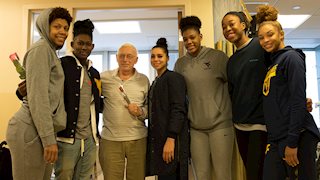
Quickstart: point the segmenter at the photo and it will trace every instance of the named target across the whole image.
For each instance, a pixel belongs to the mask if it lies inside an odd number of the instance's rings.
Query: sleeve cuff
[[[293,135],[289,135],[287,138],[287,146],[289,146],[291,148],[296,148],[298,146],[299,136]]]
[[[170,133],[169,131],[168,136],[169,137],[175,139],[177,139],[177,134],[175,133]]]
[[[45,137],[41,137],[40,136],[43,147],[45,147],[49,145],[56,144],[57,144],[56,138],[55,135],[50,135]]]

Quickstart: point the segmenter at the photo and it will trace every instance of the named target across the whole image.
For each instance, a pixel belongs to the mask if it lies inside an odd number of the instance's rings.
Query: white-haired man
[[[147,129],[145,125],[145,120],[147,113],[147,97],[149,86],[149,80],[145,75],[138,73],[134,66],[137,62],[138,58],[137,54],[137,50],[132,44],[126,43],[119,48],[116,56],[119,67],[114,70],[106,71],[101,73],[102,91],[104,107],[103,110],[103,127],[101,135],[99,157],[105,180],[124,180],[124,171],[126,168],[126,180],[144,180],[145,174],[146,146]],[[125,168],[125,157],[127,160],[127,164]]]

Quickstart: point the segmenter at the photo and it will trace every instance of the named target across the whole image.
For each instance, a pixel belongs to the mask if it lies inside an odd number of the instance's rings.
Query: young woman
[[[232,159],[234,140],[234,134],[231,115],[231,104],[228,92],[228,88],[226,68],[228,58],[223,52],[202,46],[201,41],[203,36],[200,31],[201,26],[201,22],[199,18],[194,16],[189,16],[184,18],[180,22],[180,29],[183,37],[184,45],[187,50],[187,54],[177,60],[175,67],[175,71],[183,75],[185,79],[187,87],[187,94],[189,106],[188,113],[188,118],[190,119],[191,153],[197,179],[202,180],[211,179],[211,173],[214,179],[232,180]]]
[[[7,133],[7,141],[11,151],[13,167],[13,177],[15,180],[30,179],[50,179],[52,168],[52,164],[56,162],[58,155],[58,148],[56,140],[56,132],[64,130],[66,122],[66,115],[63,97],[64,75],[60,60],[57,56],[56,50],[61,49],[68,35],[69,26],[72,19],[69,13],[66,9],[58,7],[44,10],[39,16],[36,23],[41,39],[32,45],[25,55],[24,60],[24,65],[26,69],[26,78],[28,95],[24,98],[22,106],[9,122]]]
[[[235,53],[230,58],[227,65],[227,71],[229,87],[229,92],[232,103],[232,115],[240,154],[245,166],[247,180],[262,180],[263,163],[267,141],[267,135],[262,105],[262,93],[261,89],[267,70],[267,63],[265,59],[265,52],[262,47],[261,47],[257,38],[250,39],[247,35],[247,31],[249,28],[249,24],[244,13],[240,12],[230,11],[222,18],[222,27],[224,36],[227,40],[235,45],[237,49]]]
[[[272,179],[285,179],[286,176],[292,179],[300,179],[317,180],[315,161],[317,144],[320,138],[319,132],[311,114],[307,112],[305,101],[306,96],[305,57],[304,53],[300,49],[295,49],[290,46],[285,46],[284,41],[284,33],[280,23],[276,21],[278,12],[274,12],[270,6],[261,6],[258,11],[257,19],[260,23],[258,31],[258,35],[260,44],[267,52],[271,53],[270,57],[271,63],[264,81],[263,88],[263,106],[268,134],[268,147],[264,164],[264,172],[263,179],[267,180]]]
[[[148,175],[158,175],[158,180],[188,180],[188,168],[189,146],[189,138],[187,114],[186,91],[186,87],[184,79],[180,74],[167,70],[167,62],[169,61],[168,46],[165,38],[160,38],[155,46],[151,49],[151,64],[157,72],[157,76],[150,88],[148,98],[149,102],[148,121],[147,172]]]
[[[98,71],[92,67],[92,62],[88,59],[87,59],[93,49],[94,45],[92,42],[92,35],[94,28],[93,24],[89,19],[75,22],[73,30],[73,40],[71,44],[73,51],[72,55],[60,58],[65,77],[64,88],[64,99],[67,115],[67,128],[57,133],[58,147],[58,158],[55,164],[55,179],[89,179],[93,172],[93,168],[96,158],[96,150],[97,136],[99,136],[97,128],[99,117],[98,117],[100,102],[100,76]],[[27,93],[24,82],[20,83],[17,92],[18,97],[22,99]]]
[[[93,170],[96,159],[96,144],[98,143],[97,136],[97,128],[99,116],[100,95],[99,88],[100,75],[98,71],[92,67],[92,63],[88,58],[94,47],[92,34],[94,29],[93,23],[88,19],[81,21],[74,22],[73,33],[73,40],[70,45],[73,49],[73,53],[69,56],[61,57],[61,63],[65,74],[64,91],[64,99],[67,115],[67,125],[65,130],[58,132],[57,136],[58,144],[58,159],[55,165],[55,175],[56,179],[89,179],[93,173]]]

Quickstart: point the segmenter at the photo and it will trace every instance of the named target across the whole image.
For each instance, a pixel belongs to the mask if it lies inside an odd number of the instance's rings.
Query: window
[[[311,112],[318,127],[320,127],[319,114],[319,105],[320,107],[319,98],[318,83],[317,74],[316,55],[315,51],[304,51],[304,52],[306,56],[306,84],[307,82],[306,95],[307,97],[312,99],[314,106],[313,111]]]
[[[87,58],[90,59],[92,62],[92,66],[96,69],[101,73],[103,70],[103,55],[101,54],[92,54]]]
[[[145,74],[149,79],[152,78],[154,78],[154,71],[152,71],[152,68],[149,61],[149,54],[147,53],[139,53],[138,56],[138,61],[134,68],[136,68],[138,72]],[[109,68],[108,69],[110,70],[118,68],[118,63],[116,57],[116,53],[114,52],[110,54]]]
[[[41,12],[33,12],[32,15],[32,19],[31,23],[32,21],[31,32],[30,30],[31,34],[31,44],[32,44],[41,38],[40,37],[40,36],[36,27],[36,20],[38,17],[40,13]]]
[[[168,67],[169,70],[173,70],[174,68],[174,66],[176,62],[179,57],[179,56],[178,52],[169,52],[169,56]]]

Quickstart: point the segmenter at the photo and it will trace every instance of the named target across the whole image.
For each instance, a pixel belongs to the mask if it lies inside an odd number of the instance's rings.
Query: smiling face
[[[68,35],[69,26],[66,20],[64,19],[58,18],[54,20],[53,20],[50,25],[50,29],[49,36],[50,40],[57,46],[55,47],[61,47],[63,46],[66,39]]]
[[[151,64],[155,70],[156,70],[158,75],[161,75],[167,68],[167,63],[169,59],[169,57],[168,57],[163,49],[159,47],[158,47],[151,49]]]
[[[73,42],[71,42],[71,47],[72,45],[74,55],[81,61],[86,61],[87,59],[94,47],[94,44],[92,44],[92,40],[90,36],[86,34],[80,34],[75,37],[74,38]]]
[[[275,52],[285,47],[284,42],[284,34],[282,30],[281,30],[276,26],[272,24],[266,23],[268,24],[261,24],[258,31],[258,36],[260,44],[264,50],[265,50],[268,52]]]
[[[137,52],[133,47],[129,46],[123,46],[118,50],[117,55],[117,60],[119,67],[119,71],[128,72],[130,72],[134,70],[134,66],[137,62],[138,58],[137,56]]]
[[[222,28],[224,37],[230,42],[236,45],[236,47],[240,47],[241,45],[245,43],[246,39],[245,41],[246,34],[245,36],[245,30],[246,26],[244,22],[240,22],[240,18],[238,16],[231,14],[229,14],[225,16],[222,21]]]
[[[201,49],[202,34],[198,31],[193,28],[189,28],[185,30],[184,30],[182,34],[183,38],[184,45],[187,51],[190,55],[195,57],[196,56],[198,55]]]

